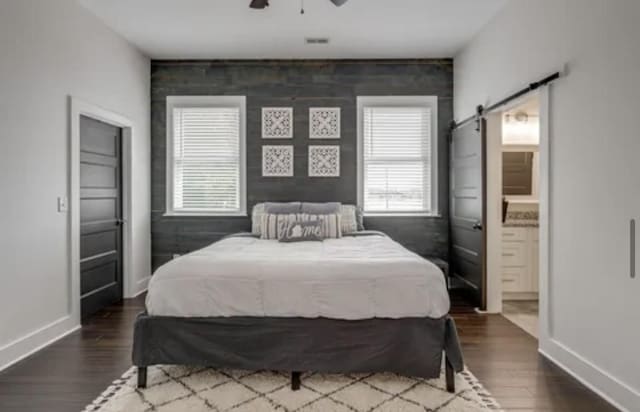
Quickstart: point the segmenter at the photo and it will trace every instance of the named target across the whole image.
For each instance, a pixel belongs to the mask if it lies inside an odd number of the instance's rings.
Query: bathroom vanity
[[[536,300],[538,296],[538,260],[539,252],[538,211],[508,211],[502,230],[502,281],[503,299],[508,300]]]

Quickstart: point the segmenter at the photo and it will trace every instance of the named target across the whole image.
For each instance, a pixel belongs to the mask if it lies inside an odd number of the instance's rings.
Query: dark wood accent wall
[[[409,217],[365,218],[365,227],[380,230],[419,254],[446,258],[448,251],[448,148],[447,131],[453,116],[453,62],[449,59],[426,60],[322,61],[153,61],[151,66],[152,166],[152,251],[154,268],[169,260],[174,253],[183,254],[211,243],[228,234],[250,230],[250,217],[165,217],[166,97],[173,95],[243,95],[247,97],[247,204],[249,213],[253,204],[264,201],[336,201],[355,204],[357,198],[356,151],[357,145],[356,96],[395,95],[435,95],[439,97],[438,176],[440,217]],[[341,176],[337,178],[309,178],[307,171],[307,145],[324,143],[341,145]],[[261,173],[261,148],[263,144],[294,144],[295,162],[295,176],[288,178],[262,178]],[[341,107],[341,139],[329,141],[309,140],[308,135],[308,107]],[[261,138],[261,107],[282,106],[294,108],[294,139],[274,140]]]

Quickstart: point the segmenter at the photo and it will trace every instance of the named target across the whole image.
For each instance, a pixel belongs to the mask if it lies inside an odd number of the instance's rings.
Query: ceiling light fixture
[[[249,7],[255,9],[263,9],[269,6],[269,4],[268,0],[252,0]]]
[[[521,112],[517,112],[514,117],[517,122],[525,123],[528,122],[529,119],[529,115],[525,112],[519,111]]]
[[[528,122],[530,117],[527,113],[522,111],[517,112],[513,114],[508,112],[505,116],[505,122],[509,123],[513,120],[518,123],[526,123]]]

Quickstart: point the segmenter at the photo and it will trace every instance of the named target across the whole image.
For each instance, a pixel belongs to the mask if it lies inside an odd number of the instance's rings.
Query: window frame
[[[439,138],[438,129],[438,96],[357,96],[357,201],[365,216],[417,216],[440,217],[438,198],[438,142]],[[377,211],[369,212],[365,209],[364,198],[364,115],[364,109],[368,107],[428,107],[431,111],[430,137],[431,153],[431,200],[431,210],[417,211]]]
[[[246,96],[167,96],[166,103],[166,181],[165,216],[247,216],[246,172]],[[239,186],[239,209],[235,211],[216,210],[196,211],[175,210],[174,205],[174,132],[173,111],[177,108],[216,108],[214,107],[238,108],[240,116],[239,123]]]

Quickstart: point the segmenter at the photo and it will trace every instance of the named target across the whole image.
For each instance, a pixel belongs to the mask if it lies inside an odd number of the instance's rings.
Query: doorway
[[[123,254],[122,227],[123,223],[122,168],[122,128],[86,116],[80,115],[80,234],[80,270],[81,318],[84,319],[107,306],[123,299]]]
[[[540,311],[540,246],[541,164],[540,160],[541,128],[541,108],[540,93],[531,93],[488,114],[487,159],[487,172],[488,234],[487,249],[488,261],[487,280],[490,311],[499,313],[535,338],[539,337]]]
[[[134,296],[140,289],[141,280],[136,281],[131,269],[131,248],[133,236],[132,226],[129,221],[132,216],[132,143],[134,139],[134,125],[131,120],[115,112],[77,98],[70,95],[70,144],[69,148],[70,188],[68,202],[70,243],[69,256],[70,276],[69,281],[70,303],[69,312],[76,325],[80,325],[83,318],[109,302]]]

